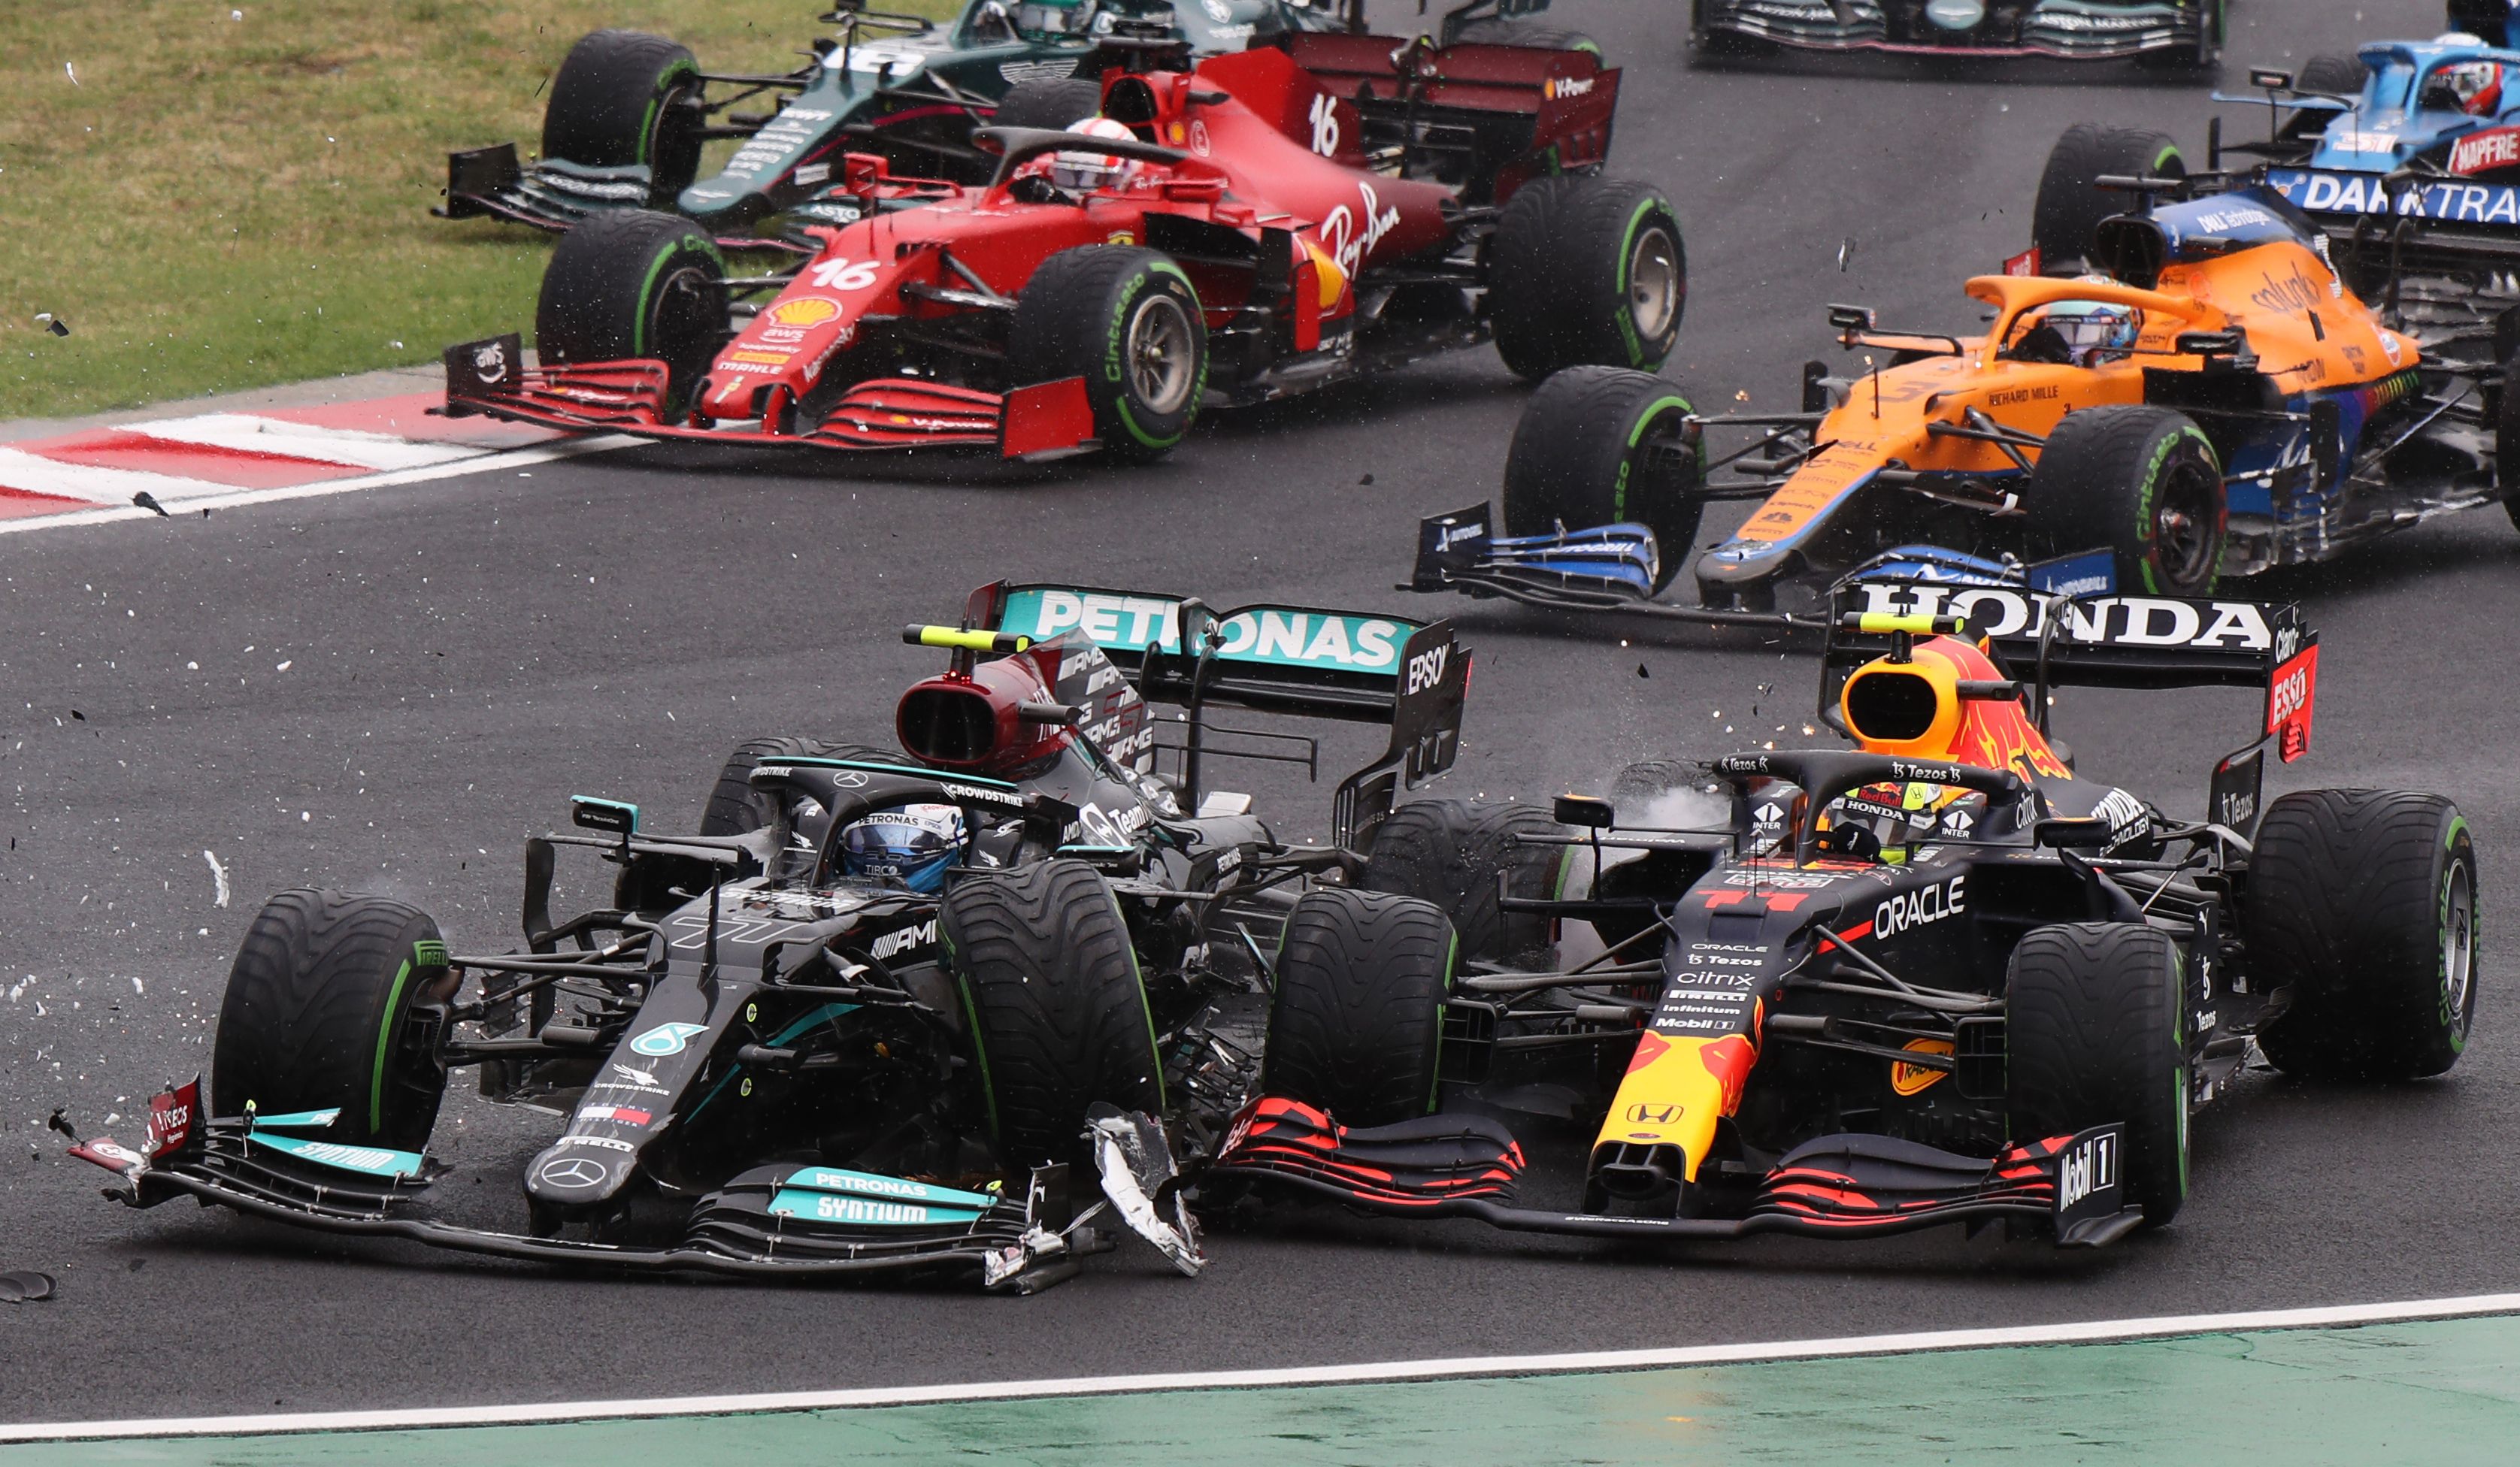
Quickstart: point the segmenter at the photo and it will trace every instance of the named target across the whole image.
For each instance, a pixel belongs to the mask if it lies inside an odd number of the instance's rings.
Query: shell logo
[[[770,319],[778,325],[800,328],[818,325],[833,319],[839,314],[839,307],[832,302],[817,298],[801,298],[781,303],[769,313]]]
[[[1300,242],[1315,263],[1319,285],[1320,308],[1327,313],[1338,307],[1346,289],[1347,277],[1332,255],[1313,240],[1299,237]]]
[[[1893,1062],[1891,1069],[1891,1084],[1895,1092],[1904,1097],[1918,1094],[1945,1077],[1946,1071],[1903,1062]],[[1953,1043],[1938,1039],[1915,1039],[1902,1046],[1911,1051],[1948,1055],[1955,1053]]]
[[[1137,237],[1131,230],[1121,229],[1108,234],[1105,244],[1122,245],[1133,245],[1137,244]]]

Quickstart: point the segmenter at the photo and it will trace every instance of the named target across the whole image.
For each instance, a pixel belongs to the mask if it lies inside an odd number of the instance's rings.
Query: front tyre
[[[1011,870],[967,872],[948,885],[940,917],[948,963],[963,998],[989,1128],[1005,1164],[1016,1168],[1083,1160],[1087,1112],[1098,1102],[1159,1115],[1163,1108],[1163,1084],[1150,1014],[1126,920],[1106,881],[1089,866],[1076,861],[1051,861]]]
[[[536,310],[537,350],[544,365],[642,359],[662,361],[668,370],[666,417],[680,418],[730,332],[725,263],[710,236],[688,219],[646,210],[591,215],[562,237],[547,266]]]
[[[1528,536],[1626,522],[1642,523],[1654,532],[1659,556],[1652,591],[1662,591],[1690,557],[1702,513],[1702,446],[1683,444],[1678,430],[1693,409],[1669,381],[1648,373],[1584,365],[1552,375],[1531,396],[1517,423],[1508,453],[1502,493],[1505,528],[1508,536]]]
[[[1322,887],[1302,896],[1288,916],[1277,961],[1263,1073],[1266,1093],[1314,1105],[1347,1127],[1377,1127],[1429,1113],[1436,1102],[1442,1007],[1458,957],[1452,925],[1434,905],[1415,898]]]
[[[1659,190],[1641,181],[1586,176],[1536,180],[1515,193],[1504,209],[1487,254],[1486,300],[1500,353],[1510,371],[1535,381],[1565,368],[1588,364],[1654,371],[1676,345],[1687,299],[1687,257],[1675,206]]]
[[[2025,505],[2034,553],[2054,556],[2104,548],[2112,553],[2120,590],[2197,598],[2212,594],[2219,578],[2227,538],[2227,502],[2222,470],[2213,444],[2193,421],[2170,409],[2121,403],[2067,414],[2050,433],[2030,477]]]
[[[424,1151],[442,1101],[447,1072],[434,1045],[440,1031],[431,1009],[452,997],[456,986],[440,930],[429,915],[407,904],[378,897],[298,888],[271,898],[250,925],[232,967],[213,1041],[210,1104],[215,1115],[281,1114],[338,1108],[339,1116],[319,1134],[331,1140],[416,1152]]]
[[[1149,462],[1168,453],[1187,436],[1198,414],[1208,370],[1205,319],[1195,289],[1179,266],[1159,252],[1128,245],[1101,244],[1076,247],[1052,255],[1039,266],[1017,299],[1006,351],[1010,383],[1021,386],[1080,376],[1085,383],[1097,436],[1107,453],[1127,461]]]
[[[2463,1050],[2475,1009],[2479,879],[2472,834],[2454,804],[2437,794],[2331,789],[2288,793],[2272,801],[2256,834],[2240,919],[2253,991],[2290,987],[2290,1003],[2257,1038],[2270,1060],[2289,1073],[2321,1080],[2404,1080],[2449,1071]]]
[[[694,53],[670,39],[622,29],[606,29],[587,34],[572,46],[554,78],[543,129],[542,156],[593,167],[647,166],[650,170],[649,206],[668,209],[698,175],[704,121],[698,100],[702,85]]]
[[[2189,1073],[2185,1049],[2182,955],[2165,932],[2134,923],[2082,923],[2037,928],[2020,940],[2010,960],[2006,991],[2007,1112],[2011,1141],[2019,1145],[2114,1122],[2122,1125],[2127,1187],[2151,1226],[2169,1223],[2182,1205],[2188,1189]]]

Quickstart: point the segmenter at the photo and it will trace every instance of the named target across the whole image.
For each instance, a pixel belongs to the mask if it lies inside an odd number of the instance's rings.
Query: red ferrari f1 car
[[[448,349],[446,411],[656,437],[847,449],[975,448],[1013,458],[1092,448],[1151,460],[1182,442],[1203,405],[1259,402],[1493,337],[1510,369],[1534,380],[1572,364],[1655,368],[1674,346],[1685,305],[1686,258],[1674,205],[1651,186],[1602,177],[1619,77],[1589,51],[1307,33],[1179,70],[1180,58],[1123,51],[1097,83],[1059,82],[1078,102],[1073,130],[993,127],[977,135],[1002,156],[994,180],[980,188],[895,176],[880,156],[847,155],[835,199],[859,217],[800,230],[812,250],[786,273],[730,278],[717,244],[688,219],[640,210],[590,219],[563,238],[547,270],[537,313],[539,366],[526,368],[514,333]]]

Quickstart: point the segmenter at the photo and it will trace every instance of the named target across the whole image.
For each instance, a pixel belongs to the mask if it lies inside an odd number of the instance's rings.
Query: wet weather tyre
[[[589,32],[573,45],[554,78],[542,135],[542,156],[592,167],[647,166],[651,170],[650,206],[668,209],[698,175],[705,120],[698,103],[702,83],[694,54],[676,41],[619,28]]]
[[[1442,1010],[1458,956],[1452,925],[1433,904],[1405,896],[1322,887],[1301,897],[1288,918],[1277,961],[1263,1075],[1265,1092],[1316,1106],[1350,1128],[1386,1125],[1428,1113],[1436,1101]]]
[[[990,121],[994,126],[1069,130],[1080,121],[1099,115],[1102,101],[1101,84],[1097,80],[1070,77],[1030,79],[1016,83],[1002,97]]]
[[[2113,1122],[2124,1125],[2124,1178],[2149,1225],[2168,1223],[2188,1193],[2188,1076],[2182,954],[2167,933],[2135,923],[2084,923],[2037,928],[2022,938],[2010,959],[2006,995],[2007,1112],[2012,1142],[2023,1144]]]
[[[1533,381],[1568,367],[1591,364],[1653,371],[1676,345],[1687,299],[1687,258],[1676,208],[1660,191],[1641,181],[1580,175],[1538,180],[1517,191],[1506,204],[1487,252],[1486,296],[1499,350],[1509,370]]]
[[[1069,248],[1044,260],[1018,296],[1006,349],[1010,381],[1018,386],[1082,377],[1097,435],[1106,453],[1125,460],[1146,463],[1164,456],[1187,436],[1198,414],[1207,373],[1207,339],[1200,302],[1190,280],[1178,265],[1157,251],[1125,245],[1100,244]]]
[[[750,773],[761,762],[799,757],[858,760],[916,768],[916,762],[898,750],[807,737],[781,736],[750,739],[738,746],[725,763],[708,796],[699,828],[700,835],[716,837],[743,834],[768,824],[776,815],[770,796],[749,783]]]
[[[1690,558],[1702,514],[1703,448],[1681,441],[1681,426],[1693,408],[1668,380],[1646,373],[1613,367],[1580,366],[1550,376],[1526,402],[1508,451],[1502,493],[1506,533],[1512,536],[1542,535],[1622,522],[1642,523],[1656,536],[1657,563],[1651,589],[1660,592]]]
[[[2286,1072],[2320,1080],[2403,1080],[2445,1073],[2463,1051],[2474,1013],[2479,878],[2472,834],[2453,803],[2436,794],[2330,789],[2287,793],[2271,802],[2257,832],[2240,913],[2252,990],[2291,989],[2289,1005],[2258,1035],[2267,1057]]]
[[[679,418],[730,332],[725,263],[711,237],[693,222],[670,214],[635,210],[590,216],[562,237],[546,268],[536,310],[537,348],[543,365],[640,359],[661,360],[668,367],[667,413]]]
[[[436,1049],[442,1003],[454,991],[444,941],[433,919],[411,905],[378,897],[297,888],[273,897],[252,921],[232,966],[213,1042],[210,1107],[222,1118],[243,1115],[248,1106],[265,1116],[338,1107],[339,1117],[320,1134],[327,1139],[420,1152],[427,1144],[442,1100],[447,1073]]]
[[[941,910],[941,936],[965,1007],[990,1132],[1006,1164],[1015,1167],[1083,1160],[1086,1114],[1098,1102],[1159,1115],[1163,1108],[1162,1075],[1149,1010],[1126,921],[1110,887],[1093,867],[1075,861],[1051,861],[1010,870],[968,873],[949,884]]]
[[[2227,540],[2227,501],[2221,466],[2212,443],[2192,420],[2169,409],[2121,403],[2067,414],[2050,433],[2030,477],[2025,506],[2034,555],[2058,556],[2104,548],[2113,554],[2119,590],[2168,596],[2209,596],[2218,582]]]
[[[2347,97],[2358,97],[2369,78],[2368,67],[2357,57],[2323,54],[2311,57],[2297,74],[2296,85],[2301,91]],[[2334,116],[2331,112],[2313,113],[2323,121]]]
[[[2080,122],[2063,132],[2048,157],[2034,203],[2033,238],[2044,269],[2056,270],[2070,261],[2091,259],[2096,248],[2096,228],[2102,220],[2137,207],[2136,196],[2098,187],[2096,178],[2111,175],[2185,176],[2184,156],[2169,135],[2148,130],[2110,128]]]
[[[1621,824],[1641,824],[1648,806],[1672,792],[1695,789],[1705,778],[1702,768],[1688,761],[1670,759],[1637,761],[1623,767],[1612,778],[1608,796]]]
[[[1545,953],[1549,942],[1550,919],[1537,914],[1507,911],[1500,904],[1499,872],[1505,873],[1505,891],[1519,900],[1553,900],[1562,895],[1572,848],[1524,839],[1564,835],[1565,831],[1545,812],[1530,806],[1475,804],[1452,800],[1420,800],[1399,805],[1377,827],[1359,885],[1366,890],[1419,898],[1443,911],[1458,934],[1464,958],[1510,959]]]

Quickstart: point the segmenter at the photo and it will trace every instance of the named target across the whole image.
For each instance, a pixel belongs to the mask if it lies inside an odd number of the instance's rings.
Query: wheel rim
[[[2446,904],[2443,942],[2443,978],[2446,1023],[2456,1029],[2466,1012],[2471,988],[2474,946],[2474,891],[2464,863],[2453,865]]]
[[[652,356],[666,362],[677,379],[706,368],[715,338],[724,329],[724,311],[714,274],[696,264],[673,269],[659,283],[651,302],[648,325],[648,340]]]
[[[2219,483],[2209,467],[2192,462],[2178,463],[2157,495],[2149,534],[2152,556],[2165,592],[2199,588],[2212,580],[2220,563],[2220,516],[2215,500]]]
[[[1131,320],[1126,348],[1129,384],[1133,395],[1152,414],[1169,416],[1185,410],[1194,378],[1195,337],[1186,309],[1169,295],[1155,294],[1149,297]]]
[[[1658,225],[1642,230],[1633,245],[1627,265],[1628,304],[1637,336],[1642,341],[1657,340],[1670,330],[1678,314],[1684,287],[1678,244],[1669,232]]]

